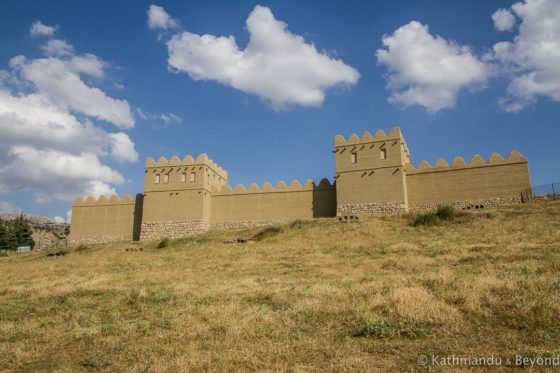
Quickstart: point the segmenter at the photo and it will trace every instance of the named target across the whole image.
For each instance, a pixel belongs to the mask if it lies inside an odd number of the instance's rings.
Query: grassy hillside
[[[419,354],[445,356],[550,356],[559,354],[560,326],[560,202],[521,205],[465,215],[431,226],[412,226],[408,217],[374,217],[344,225],[333,219],[284,226],[279,229],[213,232],[194,238],[172,241],[170,246],[157,249],[157,242],[108,244],[75,249],[58,258],[47,257],[45,252],[0,257],[0,370],[57,370],[70,372],[95,368],[110,371],[243,371],[247,370],[294,371],[352,370],[435,371],[416,362]],[[256,242],[232,243],[232,239],[257,236]]]

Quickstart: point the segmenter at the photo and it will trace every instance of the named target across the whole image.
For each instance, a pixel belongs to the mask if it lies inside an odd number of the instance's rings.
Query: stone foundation
[[[270,226],[272,225],[285,224],[293,222],[293,220],[274,220],[270,221],[253,221],[231,222],[215,223],[211,225],[212,229],[220,230],[237,229],[249,228]]]
[[[527,203],[528,202],[537,202],[542,201],[540,202],[552,201],[556,201],[560,200],[560,194],[558,193],[554,193],[556,194],[536,195],[528,197]]]
[[[365,203],[346,205],[337,205],[337,216],[365,215],[372,215],[393,214],[406,212],[407,210],[406,206],[403,201],[392,201],[388,202]]]
[[[166,221],[164,222],[142,222],[140,240],[155,240],[165,238],[180,238],[200,234],[206,232],[210,226],[208,222],[204,221]]]
[[[508,205],[522,203],[521,197],[506,197],[502,198],[497,198],[485,199],[466,201],[453,201],[433,203],[423,203],[409,204],[409,211],[419,211],[436,209],[439,206],[444,205],[448,206],[452,206],[459,210],[482,209],[482,208],[503,206]]]
[[[86,244],[84,245],[92,244],[96,244],[113,242],[126,241],[131,241],[133,237],[127,236],[120,236],[98,235],[94,236],[74,237],[71,234],[67,239],[68,245],[73,245]]]

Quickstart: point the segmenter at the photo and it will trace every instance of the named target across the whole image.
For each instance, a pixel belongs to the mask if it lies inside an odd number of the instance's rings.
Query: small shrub
[[[426,212],[424,213],[420,213],[415,216],[413,223],[414,226],[425,225],[434,225],[438,223],[438,219],[437,215],[433,212]]]
[[[283,228],[276,226],[272,226],[264,229],[257,233],[253,236],[253,239],[258,241],[274,236],[283,232]]]
[[[83,251],[89,249],[89,246],[82,244],[80,244],[76,249],[76,251]]]
[[[164,248],[170,246],[171,243],[169,238],[166,237],[161,240],[157,246],[158,249]]]
[[[456,210],[453,206],[445,205],[441,205],[440,207],[439,205],[435,214],[439,219],[444,220],[449,220],[453,219],[456,215]]]
[[[80,365],[86,368],[101,368],[109,366],[111,363],[111,361],[109,357],[105,355],[101,354],[89,354],[80,361]]]
[[[293,229],[301,229],[308,225],[313,224],[313,221],[309,220],[297,219],[290,224],[290,228]]]

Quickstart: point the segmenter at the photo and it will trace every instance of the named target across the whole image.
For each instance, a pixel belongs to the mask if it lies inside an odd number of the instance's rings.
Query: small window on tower
[[[181,182],[184,182],[182,183],[186,182],[186,180],[187,174],[186,173],[182,173],[181,176]]]
[[[169,181],[169,173],[165,174],[164,175],[164,183],[168,183]]]
[[[387,154],[386,149],[381,149],[380,152],[380,159],[385,160],[383,159],[387,159]]]
[[[351,153],[351,163],[357,163],[357,153]]]
[[[155,176],[155,184],[161,183],[160,182],[160,176],[161,175],[157,174]]]
[[[190,181],[193,182],[194,182],[196,177],[194,172],[193,171],[190,175]]]

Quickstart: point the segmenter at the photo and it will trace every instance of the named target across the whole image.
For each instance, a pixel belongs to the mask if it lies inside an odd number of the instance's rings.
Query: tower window
[[[380,152],[380,159],[385,160],[383,159],[387,159],[387,154],[386,149],[381,149]]]
[[[182,173],[181,176],[181,182],[184,182],[182,183],[186,182],[186,180],[187,174],[186,173]]]
[[[169,173],[165,173],[167,174],[164,174],[164,183],[168,183],[169,181]]]
[[[159,184],[160,182],[160,176],[161,175],[157,174],[155,176],[155,184]]]
[[[190,177],[190,181],[193,182],[194,182],[196,177],[194,172],[191,172]]]
[[[351,163],[357,163],[357,153],[353,152],[355,153],[351,153]]]

